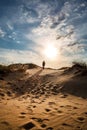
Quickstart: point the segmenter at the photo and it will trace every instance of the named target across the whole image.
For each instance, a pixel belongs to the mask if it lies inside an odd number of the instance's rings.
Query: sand
[[[0,80],[0,130],[87,130],[87,104],[86,91],[82,89],[82,84],[85,84],[85,88],[87,85],[86,77],[76,77],[75,73],[67,73],[66,74],[64,70],[59,70],[47,69],[43,70],[42,68],[36,68],[34,69],[28,69],[24,72],[26,73],[21,73],[17,75],[17,71],[16,74],[12,73]],[[77,91],[79,83],[80,85],[81,83],[79,90],[80,91]],[[80,90],[81,87],[81,91]]]

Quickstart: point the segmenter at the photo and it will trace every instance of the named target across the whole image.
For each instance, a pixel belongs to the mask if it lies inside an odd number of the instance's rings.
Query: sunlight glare
[[[45,49],[44,52],[45,56],[50,59],[55,59],[57,56],[57,48],[52,45],[48,45]]]

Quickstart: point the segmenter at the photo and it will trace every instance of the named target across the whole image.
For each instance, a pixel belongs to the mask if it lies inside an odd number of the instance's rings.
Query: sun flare
[[[55,59],[57,56],[57,48],[52,45],[48,45],[45,49],[44,52],[45,56],[50,59]]]

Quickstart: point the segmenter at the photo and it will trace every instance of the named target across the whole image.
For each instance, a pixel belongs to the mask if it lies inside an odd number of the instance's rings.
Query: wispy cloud
[[[20,20],[21,22],[25,23],[25,22],[29,24],[31,24],[37,22],[38,22],[38,14],[36,10],[31,8],[30,6],[26,5],[22,5],[20,8],[21,13]]]
[[[13,27],[8,21],[7,25],[10,30],[13,30]]]
[[[0,37],[3,38],[4,37],[6,33],[0,28]]]
[[[0,48],[0,57],[1,61],[0,62],[9,64],[10,63],[25,63],[32,62],[38,64],[39,64],[37,59],[40,59],[39,55],[38,55],[35,53],[31,51],[25,51],[27,50],[23,51],[19,50],[5,49]]]

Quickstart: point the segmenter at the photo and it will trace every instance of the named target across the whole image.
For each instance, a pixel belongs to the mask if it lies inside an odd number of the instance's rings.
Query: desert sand
[[[15,68],[14,70],[6,75],[7,74],[0,74],[0,130],[87,130],[87,74],[84,74],[82,70],[76,68],[75,66],[70,68],[60,69],[53,69],[45,68],[44,70],[40,67],[26,68],[28,67],[22,66],[23,69],[24,67],[24,72],[21,68],[20,70]]]

